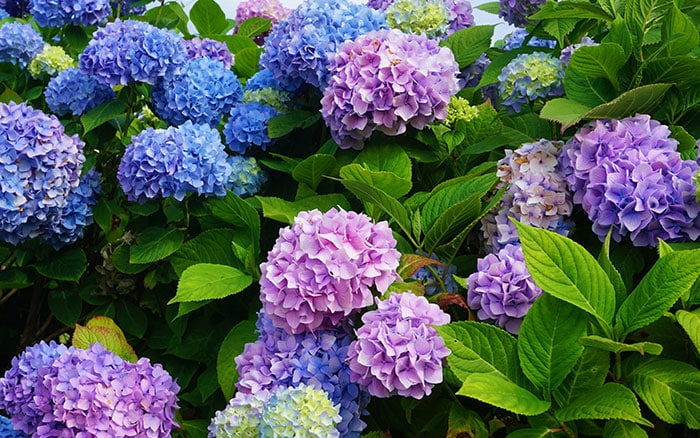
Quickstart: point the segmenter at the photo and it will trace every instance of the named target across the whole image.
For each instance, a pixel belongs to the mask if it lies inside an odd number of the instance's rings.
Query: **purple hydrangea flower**
[[[45,44],[40,34],[29,24],[22,24],[18,22],[10,22],[0,25],[0,62],[8,62],[16,65],[24,69],[33,58],[42,52]]]
[[[354,40],[343,43],[335,54],[330,56],[330,69],[333,74],[329,85],[324,92],[321,111],[335,141],[343,148],[361,149],[374,130],[380,131],[388,135],[398,135],[404,133],[409,124],[418,130],[435,121],[443,121],[447,115],[447,106],[452,95],[459,90],[457,78],[459,68],[450,49],[439,46],[437,41],[392,29],[367,33]]]
[[[27,437],[27,435],[15,429],[12,424],[10,419],[6,417],[0,415],[0,438],[23,438]]]
[[[144,202],[149,199],[172,196],[178,200],[182,200],[188,192],[203,195],[225,196],[226,184],[230,177],[231,168],[227,161],[227,156],[218,132],[206,125],[196,125],[187,120],[182,126],[165,129],[148,128],[132,138],[132,143],[127,147],[118,169],[117,177],[129,201]]]
[[[236,22],[239,24],[250,18],[257,17],[269,19],[273,28],[279,21],[287,18],[292,11],[287,8],[278,0],[248,0],[239,3],[236,10]],[[269,31],[263,34],[255,36],[253,39],[258,45],[263,45],[265,37],[269,35]],[[234,31],[238,32],[238,25]]]
[[[104,24],[112,13],[110,0],[31,0],[29,11],[38,24],[43,27],[60,27],[69,24],[80,26],[94,26]]]
[[[568,66],[569,61],[572,54],[579,48],[585,46],[595,46],[600,45],[592,39],[588,37],[583,37],[580,43],[573,44],[566,47],[561,51],[560,58],[561,63],[564,67]]]
[[[273,144],[274,140],[269,138],[267,129],[269,120],[278,114],[272,106],[253,102],[239,104],[233,107],[223,130],[226,143],[231,150],[242,154],[255,145],[265,151],[267,146]]]
[[[467,88],[476,87],[480,82],[484,72],[491,63],[491,61],[484,53],[475,61],[471,64],[460,71],[459,75],[459,79],[463,88]]]
[[[392,4],[395,0],[368,0],[367,4],[370,8],[378,10],[385,11],[388,6]]]
[[[205,57],[222,62],[227,70],[232,68],[234,58],[225,43],[207,38],[202,39],[195,37],[190,40],[185,40],[184,43],[187,53],[187,60]]]
[[[450,35],[456,31],[470,27],[474,25],[473,9],[471,3],[465,0],[444,0],[449,12],[448,27],[446,35]]]
[[[504,50],[512,50],[520,48],[529,34],[526,29],[517,29],[507,36],[504,41]],[[533,35],[528,41],[527,46],[536,47],[540,47],[552,49],[556,48],[556,40],[551,40],[541,39]]]
[[[374,224],[367,215],[333,209],[324,214],[317,210],[299,212],[292,226],[281,229],[278,238],[268,256],[268,260],[261,265],[261,298],[266,314],[276,326],[286,329],[289,333],[298,333],[336,326],[340,322],[358,310],[372,304],[372,287],[383,293],[398,276],[396,272],[401,254],[395,249],[396,242],[386,221]]]
[[[547,0],[499,0],[500,8],[498,15],[511,25],[518,27],[527,27],[529,23],[529,16],[539,11],[541,7]]]
[[[275,25],[265,40],[264,50],[259,63],[270,70],[285,89],[295,89],[304,83],[323,89],[328,83],[331,74],[328,69],[328,56],[336,51],[344,41],[353,39],[368,32],[386,27],[383,14],[366,6],[352,3],[348,0],[310,0],[301,4],[284,20]]]
[[[521,106],[538,99],[563,95],[563,88],[564,70],[562,64],[557,58],[542,52],[535,52],[531,54],[520,54],[505,66],[498,77],[499,81],[498,90],[501,97],[501,104],[512,112],[520,112]]]
[[[563,142],[542,139],[537,142],[525,143],[515,150],[506,150],[504,159],[499,160],[497,175],[501,180],[501,185],[507,186],[506,191],[496,212],[487,214],[482,221],[482,229],[486,242],[486,248],[491,252],[497,251],[509,244],[515,244],[519,242],[516,228],[509,218],[513,218],[525,224],[553,231],[566,236],[573,227],[573,222],[568,219],[574,209],[571,195],[567,188],[566,176],[559,165],[558,158]]]
[[[518,333],[524,317],[535,300],[542,294],[542,290],[537,286],[527,270],[521,246],[509,244],[495,254],[489,254],[477,260],[477,272],[471,274],[467,279],[467,300],[469,307],[477,311],[478,318],[482,320],[494,320],[497,325],[514,334]]]
[[[99,105],[115,98],[115,94],[110,86],[100,83],[93,77],[83,73],[77,68],[69,68],[50,80],[45,90],[45,97],[47,105],[52,112],[60,116],[68,114],[79,116]]]
[[[658,239],[669,241],[696,240],[700,235],[700,206],[695,197],[696,188],[692,177],[699,165],[693,160],[683,160],[677,150],[678,141],[669,137],[671,133],[667,126],[661,124],[647,115],[640,114],[625,119],[597,120],[581,128],[566,144],[560,156],[560,160],[573,196],[574,203],[582,205],[593,225],[593,230],[602,241],[610,229],[616,242],[629,235],[634,246],[655,246]]]
[[[234,156],[228,157],[228,162],[232,170],[231,175],[226,187],[240,197],[252,196],[258,193],[263,185],[267,180],[267,174],[260,167],[254,157]]]
[[[456,266],[451,264],[447,268],[447,272],[445,272],[445,264],[441,262],[439,265],[430,265],[430,270],[426,265],[420,268],[410,277],[422,282],[424,286],[425,295],[430,296],[434,295],[440,292],[456,293],[458,290],[458,286],[453,276],[456,272]],[[439,260],[436,254],[431,254],[430,258],[434,260]],[[437,279],[435,275],[437,273]]]
[[[213,127],[218,125],[223,115],[230,112],[234,105],[242,99],[243,93],[242,87],[236,75],[219,61],[204,57],[187,61],[180,71],[167,76],[152,88],[152,98],[156,114],[171,125],[180,125],[189,120],[196,124],[207,124]]]
[[[187,53],[182,37],[170,30],[157,28],[147,23],[133,20],[117,20],[96,31],[88,45],[79,58],[79,67],[83,73],[94,76],[99,81],[110,86],[119,84],[126,85],[134,81],[146,82],[153,85],[161,78],[175,71],[185,63]]]
[[[85,159],[82,151],[84,144],[76,135],[71,137],[65,134],[63,126],[55,116],[50,116],[25,104],[0,104],[0,221],[0,240],[13,244],[19,243],[44,234],[48,225],[59,216],[61,211],[66,205],[68,196],[79,184],[80,173]]]
[[[357,338],[349,347],[348,358],[353,380],[358,382],[361,387],[366,388],[371,395],[379,397],[389,397],[396,395],[419,399],[426,395],[430,395],[433,386],[442,382],[442,362],[450,353],[443,340],[431,325],[442,325],[450,322],[450,316],[444,312],[435,304],[429,303],[426,298],[407,293],[399,294],[392,292],[387,300],[381,301],[377,298],[377,309],[365,313],[362,317],[363,326],[357,330]]]

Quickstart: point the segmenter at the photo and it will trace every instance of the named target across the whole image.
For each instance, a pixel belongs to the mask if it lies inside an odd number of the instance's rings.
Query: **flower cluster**
[[[46,230],[47,225],[56,220],[62,210],[66,205],[69,194],[78,186],[80,173],[85,159],[82,151],[84,144],[78,137],[66,135],[60,121],[54,116],[50,116],[25,104],[0,104],[0,189],[0,240],[13,244],[25,241],[43,234]]]
[[[476,61],[462,69],[459,74],[460,82],[463,82],[462,87],[467,88],[474,87],[478,85],[486,68],[490,65],[491,61],[485,54],[482,54]]]
[[[20,431],[18,431],[13,427],[10,419],[6,417],[0,415],[0,438],[23,438],[27,436]]]
[[[596,46],[599,44],[592,39],[588,37],[583,37],[580,43],[573,44],[566,47],[561,51],[560,58],[561,63],[564,67],[568,66],[571,55],[579,48],[585,46]]]
[[[180,71],[169,75],[155,85],[152,90],[152,97],[156,114],[171,125],[180,125],[189,120],[196,124],[207,124],[213,127],[218,125],[223,115],[231,111],[234,105],[242,99],[243,92],[242,87],[235,74],[221,62],[207,57],[203,57],[187,61]]]
[[[509,244],[495,254],[489,254],[477,260],[477,272],[472,273],[467,279],[467,302],[469,307],[477,311],[478,318],[484,320],[494,320],[497,325],[514,334],[518,333],[524,317],[536,299],[542,294],[542,290],[537,286],[527,270],[521,246]]]
[[[267,69],[262,69],[255,74],[246,82],[244,90],[243,101],[245,103],[255,102],[273,107],[279,113],[285,113],[289,108],[291,99],[293,97],[291,92],[282,88],[281,84],[274,77],[271,71]]]
[[[398,395],[419,399],[431,393],[434,385],[442,382],[442,360],[451,353],[442,339],[431,325],[442,325],[450,322],[450,317],[435,304],[429,303],[425,297],[420,297],[410,293],[399,294],[392,292],[387,300],[381,301],[377,299],[377,309],[365,313],[362,317],[363,326],[357,330],[357,339],[352,342],[349,348],[348,357],[352,380],[356,381],[371,394],[378,397],[387,397]]]
[[[512,50],[520,48],[529,34],[527,30],[518,28],[504,39],[504,50]],[[533,35],[528,41],[527,46],[534,47],[540,47],[552,49],[556,48],[556,40],[549,40],[541,39]]]
[[[448,9],[449,14],[448,21],[448,29],[446,35],[449,35],[459,30],[473,26],[474,24],[473,10],[470,2],[465,0],[445,0],[445,3]]]
[[[237,104],[232,109],[223,131],[226,143],[232,151],[243,154],[249,149],[254,146],[260,147],[262,150],[266,150],[267,146],[273,143],[273,139],[270,139],[267,128],[269,120],[277,115],[277,111],[272,106],[255,102]]]
[[[335,426],[341,418],[338,412],[338,406],[332,403],[325,392],[303,384],[296,387],[281,388],[272,393],[269,399],[263,406],[259,430],[260,436],[269,437],[290,437],[303,436],[313,438],[338,438],[339,434]]]
[[[70,56],[66,54],[63,48],[59,46],[54,46],[46,44],[43,49],[29,64],[28,69],[31,75],[35,78],[39,78],[42,74],[46,74],[50,76],[54,76],[59,73],[77,64]]]
[[[25,68],[33,58],[42,52],[45,44],[40,34],[29,24],[22,24],[18,22],[10,22],[0,25],[0,62],[8,62],[16,65],[21,68]]]
[[[260,294],[265,312],[275,325],[293,333],[337,326],[338,322],[360,309],[372,305],[372,293],[370,288],[374,286],[380,292],[386,291],[389,285],[398,278],[396,271],[399,261],[400,254],[395,248],[396,242],[388,225],[385,221],[374,224],[367,215],[332,209],[324,214],[317,210],[299,213],[292,226],[281,229],[278,238],[261,267]]]
[[[336,51],[344,41],[353,39],[362,34],[385,27],[385,21],[382,13],[364,5],[352,3],[348,0],[309,0],[300,5],[284,20],[275,25],[265,40],[263,53],[259,63],[270,70],[285,89],[292,90],[306,83],[318,88],[325,88],[329,81],[328,56]]]
[[[269,392],[264,391],[252,394],[237,392],[224,410],[217,411],[208,428],[209,431],[208,438],[259,438],[259,428],[263,406],[269,399]]]
[[[267,180],[267,175],[260,167],[254,157],[232,156],[228,158],[228,162],[232,170],[231,175],[227,183],[227,188],[240,197],[248,196],[252,196],[258,193],[263,185]]]
[[[189,121],[178,127],[171,127],[167,129],[146,129],[132,138],[132,143],[127,147],[118,169],[117,177],[129,201],[144,202],[149,199],[172,196],[181,201],[189,193],[222,196],[226,194],[226,184],[230,177],[231,168],[227,161],[227,156],[218,132],[206,125],[196,125]]]
[[[403,134],[409,124],[419,130],[435,120],[444,120],[447,115],[447,107],[451,96],[458,91],[457,75],[459,68],[450,49],[439,46],[437,41],[392,29],[367,33],[354,40],[345,42],[330,59],[331,80],[323,95],[321,112],[335,141],[343,148],[360,149],[375,130],[391,135]]]
[[[111,4],[114,11],[114,15],[118,18],[122,16],[131,15],[142,15],[146,10],[146,5],[138,6],[133,5],[140,0],[111,0]]]
[[[564,70],[560,61],[556,58],[542,52],[535,52],[531,54],[520,54],[505,66],[498,77],[499,82],[498,87],[502,105],[513,112],[519,112],[523,105],[541,98],[563,95],[563,86]]]
[[[458,290],[458,286],[453,276],[456,272],[456,266],[451,264],[447,267],[441,262],[436,265],[424,266],[417,270],[411,277],[423,283],[425,295],[431,296],[443,291],[450,293],[456,293]],[[431,254],[430,257],[434,260],[439,260],[436,254]]]
[[[205,57],[222,62],[227,70],[231,68],[235,59],[225,43],[207,38],[202,39],[195,37],[190,40],[185,40],[184,43],[187,53],[187,60]]]
[[[677,150],[678,141],[670,137],[670,129],[647,115],[640,114],[625,119],[597,120],[583,127],[566,143],[560,158],[575,203],[582,205],[593,225],[593,231],[602,240],[611,228],[613,238],[617,241],[628,235],[635,246],[655,246],[658,239],[669,241],[696,240],[700,235],[700,205],[695,198],[696,187],[692,178],[699,165],[693,160],[683,160]]]
[[[61,27],[68,24],[72,24],[78,26],[94,26],[104,24],[112,12],[110,0],[31,0],[29,10],[37,24],[43,27]]]
[[[443,0],[396,0],[388,6],[385,11],[386,22],[390,28],[398,29],[406,33],[424,34],[430,38],[443,37],[446,33],[448,28],[449,12]]]
[[[527,27],[529,23],[529,16],[539,11],[541,7],[547,0],[499,0],[500,9],[498,15],[511,25],[518,27]]]
[[[478,107],[470,105],[468,100],[459,96],[453,96],[448,105],[447,112],[447,116],[443,122],[447,127],[453,128],[458,120],[468,122],[476,118],[479,113]]]
[[[97,106],[115,98],[115,94],[110,86],[100,83],[93,77],[83,73],[77,68],[69,68],[50,80],[45,90],[45,97],[47,105],[52,112],[60,116],[68,114],[79,116]]]
[[[236,10],[236,23],[242,23],[249,18],[256,17],[264,18],[270,20],[272,26],[276,25],[279,21],[287,18],[292,10],[287,8],[278,0],[248,0],[239,3]],[[265,38],[269,32],[256,36],[252,39],[261,46],[264,42]]]
[[[567,187],[567,181],[558,161],[562,142],[541,139],[539,142],[525,143],[515,150],[506,150],[504,159],[499,160],[497,175],[501,180],[501,184],[507,187],[497,212],[487,215],[482,221],[482,229],[486,242],[486,248],[490,251],[497,251],[509,244],[517,244],[518,240],[516,228],[509,218],[514,218],[522,223],[568,235],[574,223],[567,219],[573,209],[573,203]]]
[[[112,86],[120,84],[125,85],[133,81],[137,81],[155,84],[159,79],[176,70],[184,64],[187,52],[182,37],[170,30],[158,28],[147,23],[133,20],[117,20],[96,31],[88,45],[79,57],[79,67],[83,73],[94,76],[102,83]]]

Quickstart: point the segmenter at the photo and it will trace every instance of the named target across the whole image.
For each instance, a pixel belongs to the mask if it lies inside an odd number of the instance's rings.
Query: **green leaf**
[[[697,147],[695,143],[695,138],[691,135],[688,132],[685,128],[679,125],[669,125],[669,129],[671,130],[671,137],[679,141],[677,148],[677,150],[681,155],[682,159],[687,160],[695,160],[698,154]]]
[[[638,87],[623,93],[611,101],[593,108],[582,117],[587,118],[621,118],[643,112],[651,112],[662,100],[665,94],[671,86],[671,84],[652,84]]]
[[[256,46],[257,47],[244,48],[235,54],[235,61],[234,68],[240,77],[252,77],[259,69],[259,57],[260,59],[262,49]]]
[[[498,14],[500,10],[500,6],[499,2],[486,2],[488,3],[484,3],[476,5],[475,4],[475,8],[489,13],[497,15]]]
[[[676,318],[678,322],[685,331],[698,352],[700,352],[700,309],[697,309],[691,312],[683,310],[676,311]]]
[[[106,349],[112,352],[123,359],[130,362],[136,362],[138,358],[132,347],[127,342],[123,332],[114,322],[111,318],[103,316],[94,316],[84,327],[76,323],[72,339],[72,345],[77,348],[84,349],[89,349],[92,344],[99,343]]]
[[[673,4],[673,0],[628,0],[625,7],[625,13],[624,15],[630,29],[636,37],[638,45],[644,44],[645,37],[653,27],[655,27],[658,23],[667,14],[669,7]]]
[[[111,256],[112,263],[117,270],[125,274],[135,275],[148,269],[149,265],[145,264],[132,264],[129,262],[130,254],[130,250],[128,244],[121,244],[115,248]]]
[[[633,392],[621,384],[613,383],[606,383],[602,387],[586,393],[572,401],[571,403],[555,412],[556,417],[561,421],[569,421],[585,419],[595,419],[606,420],[615,419],[628,421],[648,426],[653,425],[641,416],[640,406]]]
[[[219,34],[223,34],[228,26],[228,22],[225,14],[215,0],[197,0],[190,10],[190,18],[193,24],[201,36],[209,36]]]
[[[81,121],[84,130],[83,135],[89,132],[107,122],[115,119],[122,114],[123,114],[126,109],[126,102],[122,100],[112,100],[97,106],[81,116]]]
[[[545,21],[542,26],[544,31],[556,39],[558,43],[561,47],[566,47],[566,36],[572,32],[579,20],[575,18],[556,18]]]
[[[450,207],[441,214],[428,229],[423,243],[429,254],[435,251],[434,249],[455,233],[462,231],[481,217],[481,200],[482,194],[474,194],[468,198],[460,201]]]
[[[674,84],[681,89],[698,86],[700,79],[694,72],[700,70],[700,59],[689,56],[675,56],[671,57],[658,58],[649,62],[646,66],[644,77],[645,83],[655,83]]]
[[[18,94],[13,90],[4,84],[5,89],[1,95],[0,93],[0,102],[4,103],[8,103],[12,102],[19,103],[17,104],[24,102],[24,98]]]
[[[674,4],[672,4],[663,20],[662,29],[662,40],[668,42],[664,50],[667,56],[684,55],[688,54],[692,49],[697,47],[700,40],[698,30],[691,20]]]
[[[653,322],[662,316],[680,297],[688,292],[700,275],[700,250],[692,250],[690,251],[678,251],[667,255],[656,262],[620,307],[616,319],[615,331],[621,336],[626,335]]]
[[[217,371],[215,367],[209,365],[204,372],[200,374],[197,380],[197,389],[201,396],[201,400],[205,401],[216,392],[219,388],[217,377]],[[191,436],[189,433],[187,437]]]
[[[612,263],[610,256],[610,252],[611,232],[608,232],[604,241],[600,252],[598,256],[598,262],[607,275],[615,290],[616,302],[616,309],[623,301],[627,295],[627,289],[623,279],[616,267]]]
[[[116,312],[115,318],[124,331],[140,339],[143,337],[148,327],[148,318],[145,312],[138,305],[126,300],[119,300],[115,302]]]
[[[216,367],[218,382],[226,400],[231,399],[235,391],[235,383],[238,379],[238,374],[234,358],[242,353],[246,343],[253,342],[258,338],[255,332],[255,322],[248,320],[241,321],[232,328],[222,342],[217,355],[217,360]]]
[[[643,355],[647,354],[652,355],[660,355],[663,350],[663,346],[659,344],[651,342],[642,342],[630,344],[615,341],[595,335],[583,336],[578,340],[582,345],[615,353],[628,352],[636,352]]]
[[[518,429],[508,434],[505,438],[542,438],[546,437],[553,436],[553,433],[551,429],[545,426],[539,426],[531,428]]]
[[[229,229],[211,229],[205,231],[183,244],[180,249],[170,256],[169,260],[177,275],[180,276],[185,269],[197,263],[208,263],[232,266],[236,266],[237,260],[231,248],[231,245],[237,230]]]
[[[534,394],[499,375],[478,373],[467,376],[457,394],[473,398],[500,408],[522,415],[538,415],[548,410],[551,404],[550,402],[538,399]]]
[[[650,361],[638,367],[630,374],[631,386],[649,408],[662,420],[671,424],[685,424],[692,429],[700,429],[700,371],[692,365],[677,361],[665,359],[659,359]]]
[[[601,42],[617,43],[622,48],[626,56],[628,56],[632,53],[633,47],[633,43],[631,34],[626,22],[623,18],[618,16],[614,21],[609,24],[609,32],[603,39]]]
[[[260,35],[270,30],[271,26],[271,20],[266,18],[258,17],[251,17],[240,23],[239,28],[235,34],[250,38]]]
[[[577,341],[580,337],[585,335],[587,326],[586,314],[575,306],[564,303],[550,295],[543,295],[537,299],[528,311],[518,334],[518,350],[521,369],[533,384],[545,394],[549,394],[560,385],[576,364],[584,349]]]
[[[149,227],[141,232],[138,236],[135,245],[131,247],[129,263],[142,264],[150,263],[164,259],[175,252],[181,247],[184,240],[184,234],[179,230],[175,228],[171,228]]]
[[[596,4],[573,1],[562,1],[554,3],[547,3],[543,5],[540,10],[530,17],[535,20],[568,18],[585,19],[593,19],[606,21],[610,21],[614,18],[600,6]]]
[[[618,94],[611,83],[605,78],[594,77],[575,71],[577,70],[567,68],[564,80],[565,93],[568,99],[575,101],[590,108],[604,104],[615,98]]]
[[[19,268],[10,267],[0,271],[0,288],[15,289],[22,289],[29,286],[33,284],[33,281],[29,279],[29,278],[25,272]]]
[[[359,199],[364,202],[377,206],[391,217],[399,226],[407,236],[411,236],[411,223],[406,209],[401,203],[381,190],[378,189],[359,181],[349,180],[341,180],[342,184]]]
[[[527,267],[535,282],[546,292],[581,309],[594,316],[607,328],[612,321],[615,310],[615,290],[605,272],[591,255],[579,244],[554,232],[523,225],[516,222],[519,237],[522,245]]]
[[[574,399],[585,393],[596,389],[602,387],[606,379],[610,366],[610,356],[608,352],[602,350],[591,348],[584,348],[584,351],[570,373],[566,377],[562,383],[553,393],[554,398],[559,406],[566,406]]]
[[[337,165],[337,161],[332,155],[322,154],[314,154],[301,161],[293,170],[292,175],[295,180],[301,183],[308,185],[311,189],[315,191],[318,185],[322,180],[324,176],[331,176]]]
[[[488,438],[489,434],[486,426],[480,416],[475,412],[464,408],[460,403],[454,402],[451,405],[448,421],[448,430],[445,438],[458,438],[466,436],[473,438]]]
[[[292,202],[280,198],[272,197],[255,196],[261,204],[263,209],[263,216],[287,224],[292,224],[299,212],[317,209],[323,212],[340,207],[349,211],[350,207],[346,199],[342,194],[336,193],[313,196]]]
[[[207,199],[207,205],[212,214],[217,218],[225,222],[244,229],[249,233],[257,254],[260,237],[260,220],[259,213],[248,203],[229,190],[223,199],[211,198]]]
[[[618,73],[626,62],[627,58],[622,47],[615,43],[601,43],[600,45],[594,46],[583,46],[576,50],[571,56],[569,64],[567,67],[567,74],[572,70],[579,74],[592,78],[606,78],[616,89],[620,88]]]
[[[412,184],[411,180],[403,178],[390,171],[377,171],[369,170],[357,163],[351,163],[340,168],[340,177],[344,180],[351,180],[360,182],[384,192],[393,198],[398,198],[406,194],[411,190]]]
[[[173,321],[195,311],[209,304],[213,300],[204,300],[202,301],[198,301],[186,302],[178,303],[178,308],[177,313],[173,319]]]
[[[490,48],[495,25],[478,25],[456,31],[440,43],[441,45],[449,48],[452,52],[461,69],[471,64]]]
[[[490,173],[476,177],[461,177],[446,181],[437,186],[431,193],[430,197],[424,205],[421,211],[422,230],[427,233],[438,217],[444,213],[451,207],[460,202],[476,195],[480,198],[484,196],[494,185],[498,179],[494,173]]]
[[[371,147],[367,147],[362,150],[353,161],[368,170],[375,171],[391,172],[401,179],[411,180],[412,176],[412,163],[407,153],[398,145],[391,143],[380,143],[376,144],[372,143]]]
[[[272,139],[281,137],[299,128],[305,128],[313,125],[319,120],[321,116],[320,112],[312,112],[301,110],[294,110],[287,113],[273,117],[268,123],[268,136]]]
[[[48,295],[48,305],[52,315],[61,323],[68,327],[73,327],[79,318],[82,312],[82,300],[76,290],[58,289],[60,290],[51,290]]]
[[[539,116],[544,119],[553,121],[563,124],[563,130],[574,125],[580,121],[586,113],[590,111],[590,107],[567,98],[556,98],[547,101],[541,111]]]
[[[46,261],[35,265],[36,270],[45,277],[58,280],[71,281],[77,282],[86,270],[87,264],[87,258],[83,250],[79,248],[73,248],[56,254],[56,256],[50,258]]]
[[[252,282],[252,278],[248,275],[235,268],[229,266],[205,263],[201,263],[189,267],[183,272],[178,284],[176,296],[170,300],[168,304],[183,302],[198,301],[223,298],[240,292],[249,286]]]
[[[605,423],[603,438],[647,438],[648,436],[646,432],[638,425],[631,422],[620,420],[610,420]]]
[[[256,43],[252,39],[238,35],[217,35],[216,39],[225,43],[232,54],[236,55],[245,49],[254,49],[258,47]]]

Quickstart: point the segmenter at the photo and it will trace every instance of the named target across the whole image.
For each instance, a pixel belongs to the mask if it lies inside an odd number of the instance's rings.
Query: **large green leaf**
[[[299,212],[316,209],[325,212],[332,208],[342,208],[346,210],[350,208],[346,198],[341,193],[332,193],[325,195],[320,195],[308,197],[294,202],[287,201],[280,198],[257,196],[256,199],[260,201],[263,209],[263,215],[268,218],[288,224],[292,224]]]
[[[571,371],[566,377],[562,383],[553,393],[554,398],[560,407],[566,406],[574,399],[603,385],[609,371],[610,360],[610,356],[608,352],[602,350],[591,348],[585,348],[583,353]]]
[[[607,383],[601,387],[593,390],[582,395],[554,413],[560,421],[568,421],[586,419],[595,419],[606,420],[615,419],[629,421],[647,426],[653,425],[642,417],[638,401],[633,392],[621,384],[614,383]]]
[[[148,327],[148,317],[144,311],[137,305],[125,299],[115,301],[115,309],[116,313],[115,318],[120,327],[126,332],[140,339],[143,337]]]
[[[588,347],[596,348],[614,353],[629,352],[636,352],[641,354],[658,355],[663,351],[663,346],[657,343],[649,342],[640,342],[631,344],[619,342],[610,339],[595,335],[589,335],[579,339],[580,343]]]
[[[543,26],[544,31],[556,39],[560,46],[566,46],[566,36],[573,31],[579,20],[575,18],[556,18],[545,21],[542,26]]]
[[[201,263],[189,267],[183,272],[178,284],[176,296],[170,300],[168,304],[183,302],[198,301],[223,298],[242,291],[252,283],[252,278],[248,275],[235,268],[229,266],[205,263]]]
[[[320,120],[321,116],[320,112],[312,112],[301,110],[294,110],[287,113],[273,117],[268,123],[268,134],[270,138],[279,138],[291,132],[295,129],[308,127]]]
[[[235,266],[237,261],[231,248],[231,245],[237,230],[229,229],[211,229],[205,231],[183,244],[180,249],[170,256],[169,260],[177,275],[180,276],[185,269],[197,263],[208,263]]]
[[[700,59],[690,56],[676,56],[668,57],[658,58],[648,63],[645,68],[644,83],[657,83],[674,84],[681,89],[689,87],[697,87],[700,83],[700,78],[695,72],[700,70]]]
[[[671,86],[670,84],[651,84],[638,87],[634,89],[626,91],[611,101],[591,109],[590,111],[584,114],[583,118],[592,118],[596,119],[609,118],[622,118],[642,112],[651,112],[654,107],[662,100],[665,94]]]
[[[586,2],[570,1],[559,1],[561,2],[548,3],[544,4],[539,11],[532,15],[531,18],[536,20],[564,18],[591,19],[610,21],[614,18],[610,13],[606,11],[599,5]]]
[[[560,385],[574,367],[585,348],[577,340],[586,333],[587,319],[585,312],[574,306],[561,301],[550,295],[545,294],[537,299],[528,312],[523,322],[518,335],[518,351],[522,370],[532,383],[545,394],[549,394]]]
[[[218,382],[226,400],[230,399],[233,395],[235,391],[235,383],[238,379],[238,375],[235,361],[235,357],[242,353],[246,343],[253,342],[258,338],[255,332],[255,325],[254,321],[244,320],[234,326],[229,332],[222,342],[217,355],[217,362],[216,366]]]
[[[648,434],[638,425],[634,423],[621,420],[610,420],[605,423],[603,434],[603,438],[647,438]]]
[[[251,47],[249,48],[244,48],[235,54],[235,61],[234,68],[239,77],[252,77],[259,69],[259,59],[262,52],[260,47]],[[270,120],[268,126],[269,130],[274,118]]]
[[[615,331],[621,336],[626,335],[653,322],[662,316],[680,297],[688,292],[700,275],[700,250],[691,250],[689,251],[677,251],[663,257],[656,262],[620,307],[616,319]]]
[[[411,236],[411,223],[406,208],[397,200],[381,190],[371,186],[363,182],[351,180],[341,180],[342,184],[359,199],[364,202],[377,206],[391,217],[399,226],[407,236]]]
[[[638,46],[645,42],[645,38],[649,31],[659,23],[667,13],[669,8],[673,4],[673,0],[627,0],[625,8],[625,18],[631,30],[636,37]]]
[[[437,186],[431,193],[430,197],[424,205],[421,211],[421,223],[423,231],[427,232],[439,216],[459,202],[477,195],[481,198],[491,189],[498,179],[494,173],[490,173],[476,177],[461,177],[446,181]]]
[[[176,228],[149,227],[141,232],[138,236],[135,245],[131,247],[129,263],[141,264],[151,263],[165,258],[177,251],[182,245],[184,240],[184,236],[183,232]]]
[[[484,421],[479,414],[473,411],[465,409],[460,403],[455,402],[451,405],[448,422],[448,429],[446,438],[458,438],[466,436],[473,438],[488,438],[489,434]]]
[[[76,323],[72,339],[72,345],[77,348],[82,349],[89,349],[92,344],[99,343],[106,349],[112,352],[123,359],[132,362],[136,362],[138,358],[134,350],[128,343],[122,330],[116,325],[112,319],[104,316],[94,316],[84,327]]]
[[[580,121],[587,112],[592,109],[588,106],[566,98],[556,98],[547,101],[541,111],[540,116],[544,119],[561,123],[565,127],[573,126]],[[565,130],[567,128],[561,128]]]
[[[221,8],[215,0],[198,0],[192,7],[190,11],[190,19],[200,35],[205,36],[209,36],[219,34],[223,34],[228,26],[225,14]]]
[[[322,181],[323,177],[332,175],[337,165],[337,161],[332,155],[322,154],[314,154],[301,161],[294,169],[292,173],[293,178],[297,181],[308,185],[312,190],[316,190],[318,184]]]
[[[407,153],[401,147],[396,144],[390,143],[373,143],[371,147],[367,147],[361,151],[353,161],[353,162],[361,165],[368,170],[377,171],[384,171],[393,173],[400,178],[410,180],[412,176],[412,163]]]
[[[359,181],[382,191],[394,198],[398,198],[406,194],[411,190],[412,184],[410,178],[403,178],[390,171],[378,171],[370,170],[357,163],[351,163],[340,168],[340,177],[347,180]]]
[[[271,26],[271,20],[266,18],[258,17],[251,17],[241,22],[235,34],[251,38],[260,35],[270,30]]]
[[[598,77],[592,77],[572,69],[567,69],[564,79],[565,92],[568,99],[575,101],[581,104],[592,108],[610,101],[616,97],[618,93],[613,86],[607,79]]]
[[[699,38],[698,30],[691,20],[674,4],[672,4],[663,20],[662,27],[662,40],[669,42],[665,47],[666,56],[685,55],[698,46]]]
[[[683,310],[676,311],[676,318],[678,322],[685,331],[698,352],[700,352],[700,309],[697,309],[691,312]]]
[[[125,111],[126,107],[126,102],[121,100],[112,100],[97,106],[81,116],[81,120],[84,130],[84,134],[88,133],[102,124],[115,119]]]
[[[76,290],[64,289],[60,289],[58,290],[51,290],[48,294],[48,305],[52,315],[63,324],[68,327],[72,327],[78,320],[81,314],[83,302]]]
[[[567,74],[572,71],[591,78],[606,78],[616,89],[620,88],[618,73],[625,63],[627,58],[622,47],[615,43],[603,43],[595,46],[583,46],[578,48],[571,56],[570,61],[567,67]]]
[[[457,394],[473,398],[492,405],[518,414],[531,416],[538,415],[548,410],[551,404],[550,402],[539,399],[532,393],[500,375],[492,374],[476,373],[468,375],[464,380],[462,386],[457,392]]]
[[[87,262],[87,258],[83,250],[79,248],[73,248],[61,252],[41,263],[37,263],[35,267],[38,272],[45,277],[58,280],[71,281],[77,282],[86,270]]]
[[[427,231],[423,243],[428,253],[432,253],[437,246],[456,233],[465,229],[470,223],[474,222],[481,217],[481,194],[474,194],[468,198],[458,202],[450,207],[439,216],[437,218]]]
[[[494,25],[478,25],[456,31],[440,43],[442,45],[448,47],[453,53],[460,68],[464,68],[475,61],[490,47],[494,29]]]

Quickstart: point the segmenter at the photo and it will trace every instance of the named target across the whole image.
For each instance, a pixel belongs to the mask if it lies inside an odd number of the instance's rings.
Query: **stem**
[[[0,306],[10,299],[13,296],[17,293],[19,289],[15,288],[12,289],[1,297],[0,300]]]
[[[621,352],[616,352],[615,355],[615,377],[616,381],[621,381],[622,379],[622,365]]]
[[[572,431],[565,422],[560,423],[563,430],[561,431],[565,432],[568,437],[575,438],[577,437],[577,434]]]
[[[160,5],[155,22],[155,26],[158,26],[164,6],[165,2],[165,0],[160,0]]]

